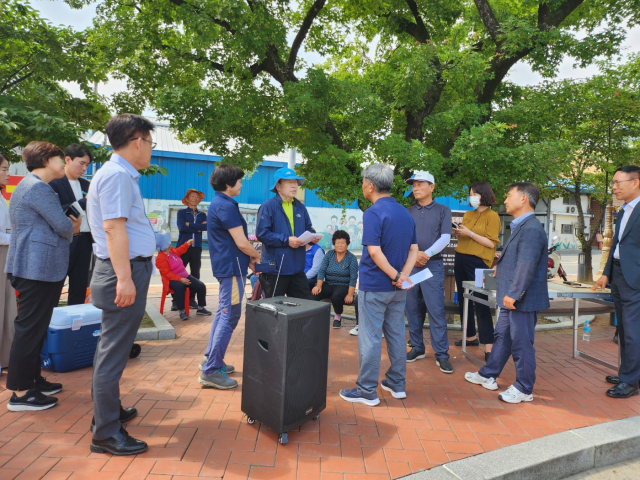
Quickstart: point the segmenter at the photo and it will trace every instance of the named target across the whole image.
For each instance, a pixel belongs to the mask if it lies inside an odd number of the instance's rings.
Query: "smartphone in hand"
[[[81,211],[80,211],[76,208],[75,204],[70,204],[64,212],[66,216],[72,216],[76,218],[81,218]]]

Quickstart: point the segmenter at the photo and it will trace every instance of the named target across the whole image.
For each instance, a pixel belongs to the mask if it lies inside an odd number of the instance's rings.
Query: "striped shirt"
[[[325,281],[330,285],[341,285],[345,286],[356,287],[358,276],[358,261],[354,254],[347,251],[345,256],[339,264],[336,260],[335,250],[329,250],[324,257],[319,269],[317,277],[319,281]]]

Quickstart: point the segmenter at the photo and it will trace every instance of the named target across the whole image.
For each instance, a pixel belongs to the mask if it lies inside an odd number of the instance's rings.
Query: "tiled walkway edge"
[[[630,418],[568,431],[456,461],[422,472],[403,477],[407,480],[455,480],[459,479],[542,480],[551,480],[562,479],[581,472],[626,461],[640,456],[640,417]]]

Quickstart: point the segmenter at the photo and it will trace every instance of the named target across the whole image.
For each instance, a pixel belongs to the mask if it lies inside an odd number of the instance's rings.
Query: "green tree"
[[[581,65],[587,65],[600,55],[615,55],[625,34],[622,23],[638,21],[640,0],[476,0],[472,3],[453,0],[310,0],[290,1],[101,0],[94,29],[89,37],[98,58],[128,82],[128,92],[115,99],[117,110],[140,111],[147,104],[172,121],[185,140],[199,141],[249,171],[266,155],[280,152],[286,145],[298,148],[307,160],[300,170],[324,199],[342,204],[361,198],[359,173],[363,162],[382,159],[394,165],[397,178],[394,194],[398,199],[406,187],[402,181],[416,168],[428,168],[438,175],[440,193],[462,194],[460,186],[481,178],[501,187],[513,180],[539,180],[540,170],[525,160],[539,152],[528,144],[511,146],[503,140],[512,127],[495,119],[494,107],[503,94],[502,85],[511,67],[523,59],[544,76],[552,76],[565,54]],[[302,47],[328,59],[324,65],[308,66],[299,58]],[[73,6],[81,6],[84,0],[66,0]],[[577,30],[589,33],[579,39]]]
[[[105,70],[100,68],[88,51],[86,35],[68,28],[54,27],[41,18],[33,8],[18,0],[10,0],[5,2],[0,9],[0,108],[0,150],[14,160],[19,160],[12,148],[24,146],[32,140],[49,141],[64,147],[68,144],[78,142],[85,131],[103,127],[109,116],[107,108],[93,92],[91,84],[105,79]],[[73,97],[59,82],[77,82],[86,98]]]
[[[538,149],[543,146],[547,153],[540,154],[536,164],[546,178],[546,195],[552,198],[561,196],[574,198],[578,216],[575,228],[575,235],[586,257],[585,272],[587,281],[592,281],[592,262],[591,249],[595,239],[595,231],[588,239],[585,235],[585,212],[580,200],[582,195],[589,195],[600,203],[602,214],[595,224],[599,227],[602,223],[606,205],[611,199],[610,183],[614,170],[623,165],[640,163],[637,140],[640,134],[640,55],[635,55],[625,64],[615,67],[607,63],[601,63],[601,73],[583,81],[548,82],[534,88],[513,88],[509,97],[505,97],[496,118],[504,122],[518,123],[517,127],[510,130],[504,141],[508,145],[530,145]]]

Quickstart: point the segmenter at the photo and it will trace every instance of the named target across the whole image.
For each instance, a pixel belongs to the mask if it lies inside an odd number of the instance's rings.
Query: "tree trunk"
[[[578,214],[578,224],[576,228],[576,236],[581,246],[581,250],[585,255],[585,273],[583,281],[586,282],[593,282],[592,265],[591,242],[585,240],[585,219],[581,201],[581,183],[577,180],[574,185],[574,197]]]

